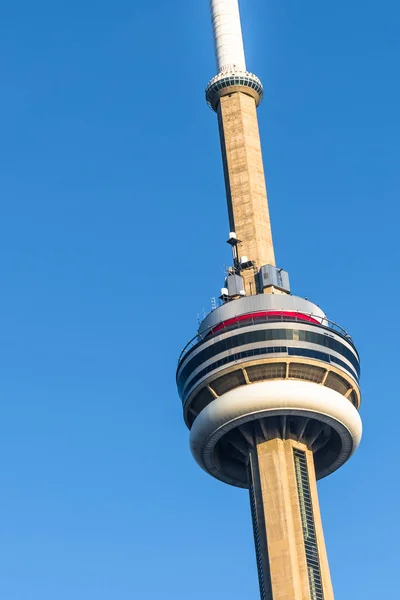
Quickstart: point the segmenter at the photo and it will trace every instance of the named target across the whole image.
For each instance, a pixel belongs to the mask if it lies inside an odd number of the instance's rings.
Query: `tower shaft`
[[[242,271],[247,296],[260,292],[257,274],[259,267],[268,264],[275,265],[275,260],[262,155],[255,99],[239,90],[229,95],[221,97],[218,107],[218,117],[229,218],[230,230],[235,232],[239,241],[238,252],[254,263],[254,268]]]
[[[259,579],[261,600],[334,600],[318,500],[313,454],[306,445],[290,439],[275,438],[258,444],[251,451],[249,469],[250,495]]]
[[[218,74],[210,83],[207,89],[207,100],[218,116],[230,229],[239,241],[235,253],[236,260],[246,256],[248,259],[238,265],[246,264],[242,273],[246,295],[261,293],[279,292],[274,285],[261,285],[258,274],[261,267],[268,265],[275,266],[275,260],[260,139],[256,109],[262,98],[262,84],[258,78],[247,71],[245,57],[238,0],[210,0],[210,4],[213,27],[215,52]]]
[[[201,322],[196,336],[185,347],[180,356],[177,371],[177,386],[183,403],[184,419],[190,431],[191,450],[198,464],[212,476],[231,485],[249,489],[261,600],[334,600],[320,513],[316,481],[338,469],[355,451],[361,439],[362,426],[358,411],[360,404],[360,360],[352,339],[341,327],[331,322],[317,305],[291,294],[288,273],[276,266],[257,114],[257,108],[263,98],[263,87],[259,77],[247,71],[243,43],[238,0],[210,0],[217,71],[206,87],[206,103],[217,113],[223,163],[230,231],[228,242],[232,247],[233,263],[227,270],[219,308],[215,307]]]

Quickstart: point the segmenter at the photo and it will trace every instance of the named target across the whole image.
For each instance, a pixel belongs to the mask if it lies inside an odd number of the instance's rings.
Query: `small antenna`
[[[226,242],[231,246],[232,250],[233,261],[234,267],[237,271],[239,268],[238,253],[238,249],[237,247],[240,242],[237,237],[235,232],[230,232],[229,234],[229,238]]]

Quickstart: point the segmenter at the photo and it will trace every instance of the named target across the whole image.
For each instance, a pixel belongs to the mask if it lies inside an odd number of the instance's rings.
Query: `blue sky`
[[[210,309],[212,297],[218,294],[229,257],[227,217],[216,118],[204,103],[204,86],[215,73],[207,0],[166,2],[17,0],[0,8],[1,133],[0,138],[0,365],[0,596],[6,600],[120,600],[168,598],[178,600],[257,599],[258,589],[247,493],[221,484],[200,471],[191,458],[174,381],[175,364],[181,348],[195,333],[198,315]],[[362,359],[364,442],[346,467],[320,483],[320,499],[336,596],[341,600],[397,597],[399,519],[398,378],[399,158],[400,116],[398,1],[241,0],[248,67],[263,79],[266,94],[259,116],[278,265],[290,271],[292,291],[315,302],[354,336]]]

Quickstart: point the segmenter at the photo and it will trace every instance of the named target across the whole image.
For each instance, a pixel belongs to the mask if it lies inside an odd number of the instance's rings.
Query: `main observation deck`
[[[202,409],[217,396],[241,385],[269,379],[301,379],[323,384],[348,397],[357,409],[361,403],[358,385],[360,373],[360,362],[358,353],[349,334],[334,322],[330,321],[318,307],[303,299],[279,296],[255,296],[233,302],[218,308],[207,316],[201,325],[198,334],[184,348],[179,359],[177,374],[178,390],[184,406],[185,420],[189,428]]]
[[[359,355],[351,338],[345,330],[328,319],[320,308],[307,300],[290,295],[256,295],[235,300],[222,305],[210,313],[201,324],[197,335],[186,345],[179,359],[177,371],[177,385],[183,405],[184,419],[190,430],[204,409],[232,390],[241,389],[241,396],[249,398],[254,392],[254,384],[262,382],[307,382],[312,385],[312,393],[321,399],[332,390],[337,393],[338,402],[341,397],[358,410],[361,401],[359,387],[360,365]],[[311,439],[310,447],[317,442],[315,461],[317,477],[323,477],[340,466],[350,455],[352,443],[347,434],[340,440],[339,426],[332,427],[327,422],[323,433],[320,425],[316,426],[312,412],[293,410],[278,403],[278,407],[270,415],[279,414],[284,420],[274,427],[275,434],[278,427],[283,438],[290,434],[290,427],[295,438]],[[230,483],[246,486],[244,469],[232,469],[232,447],[224,453],[227,441],[237,443],[233,438],[238,433],[230,432],[218,446],[218,463],[223,464],[223,455],[229,456],[229,468],[223,467],[222,471],[229,472]],[[329,439],[329,443],[321,444],[321,438]],[[250,414],[246,414],[246,423],[253,418]],[[290,424],[286,423],[286,416],[291,417]],[[244,456],[249,451],[245,447]]]

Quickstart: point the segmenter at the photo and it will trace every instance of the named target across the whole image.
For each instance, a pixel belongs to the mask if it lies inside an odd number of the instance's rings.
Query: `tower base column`
[[[333,600],[334,596],[331,582],[317,493],[313,455],[306,445],[291,439],[284,440],[277,438],[257,444],[251,452],[249,464],[250,493],[257,561],[260,585],[261,600]]]

